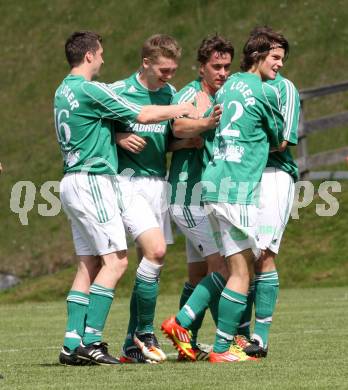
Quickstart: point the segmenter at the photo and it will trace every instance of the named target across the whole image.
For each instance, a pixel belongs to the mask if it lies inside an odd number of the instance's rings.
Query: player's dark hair
[[[168,35],[162,34],[155,34],[148,38],[144,43],[141,51],[141,55],[142,59],[147,58],[154,61],[161,56],[172,59],[175,61],[179,60],[181,56],[181,48],[176,40],[172,37]]]
[[[269,26],[255,27],[251,32],[248,40],[244,46],[243,51],[243,56],[240,67],[242,71],[248,71],[253,65],[258,63],[266,58],[269,53],[271,49],[279,48],[283,48],[285,53],[284,59],[286,59],[288,55],[289,51],[289,44],[285,37],[281,33],[273,31]]]
[[[234,48],[231,42],[223,37],[216,34],[217,35],[211,36],[206,38],[202,41],[197,53],[197,59],[200,64],[206,64],[209,60],[213,52],[224,53],[230,53],[232,60],[234,56]]]
[[[79,31],[73,33],[67,40],[65,44],[65,52],[67,60],[71,68],[80,65],[83,61],[85,54],[89,51],[95,54],[99,47],[102,41],[102,37],[98,34],[94,32],[88,31]]]

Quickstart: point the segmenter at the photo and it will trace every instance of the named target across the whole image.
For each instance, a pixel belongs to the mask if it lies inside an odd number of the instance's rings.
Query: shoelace
[[[99,346],[98,344],[98,349],[100,349],[102,353],[107,354],[108,352],[108,344],[105,342],[100,342]]]
[[[243,348],[244,348],[250,345],[251,344],[246,337],[241,335],[242,336],[238,336],[238,345],[242,347]]]
[[[149,334],[145,334],[144,340],[145,344],[147,344],[151,346],[159,347],[159,343],[155,335],[150,333]]]

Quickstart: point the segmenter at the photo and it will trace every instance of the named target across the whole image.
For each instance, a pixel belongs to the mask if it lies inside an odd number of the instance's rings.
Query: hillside
[[[194,0],[190,2],[178,0],[149,1],[131,0],[124,2],[81,0],[34,0],[29,3],[23,0],[2,1],[0,7],[2,18],[0,38],[3,55],[0,70],[2,85],[0,92],[1,115],[0,140],[0,158],[5,170],[0,179],[0,271],[12,272],[21,276],[41,275],[54,272],[74,262],[69,226],[62,212],[57,216],[45,217],[38,215],[38,204],[47,204],[40,194],[40,188],[47,181],[60,180],[62,164],[53,127],[52,100],[55,89],[68,70],[65,60],[63,48],[66,37],[74,30],[89,29],[98,31],[104,38],[105,62],[101,80],[114,81],[125,77],[138,68],[139,52],[143,40],[153,33],[162,32],[174,35],[183,46],[183,57],[174,84],[179,88],[196,76],[195,50],[204,36],[218,32],[231,38],[236,48],[236,57],[232,70],[238,70],[240,51],[249,31],[256,25],[267,24],[284,32],[291,44],[290,56],[282,73],[295,82],[299,89],[338,82],[347,79],[348,58],[346,50],[348,46],[348,9],[346,0],[335,1],[335,6],[325,1],[285,1],[268,0],[263,2],[227,0]],[[348,188],[345,184],[340,199],[340,210],[336,217],[318,217],[311,207],[300,213],[300,220],[291,222],[283,249],[282,266],[288,277],[287,285],[314,283],[316,273],[318,280],[334,279],[341,283],[341,274],[348,275],[346,260],[348,245],[346,229]],[[28,225],[22,225],[17,214],[10,210],[11,189],[19,181],[33,182],[37,190],[28,198]],[[348,109],[347,93],[309,102],[305,107],[308,118]],[[315,152],[348,144],[348,126],[310,137],[310,152]],[[303,269],[302,277],[292,275],[294,269]],[[185,268],[180,268],[179,273],[183,277]],[[182,252],[182,243],[175,249]]]

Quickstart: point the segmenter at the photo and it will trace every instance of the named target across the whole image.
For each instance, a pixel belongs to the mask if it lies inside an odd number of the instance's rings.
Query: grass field
[[[116,389],[120,388],[141,389],[234,389],[239,390],[256,388],[261,389],[347,389],[347,375],[348,358],[346,352],[348,309],[348,293],[346,288],[320,288],[315,289],[286,289],[281,291],[279,302],[272,328],[269,357],[257,363],[253,362],[212,365],[206,362],[192,363],[176,363],[174,350],[168,342],[158,333],[164,349],[168,354],[168,362],[160,365],[127,365],[111,367],[62,367],[56,362],[65,326],[65,306],[63,302],[57,302],[33,304],[0,305],[1,330],[0,343],[0,389],[7,389]],[[122,297],[114,303],[105,331],[105,340],[109,341],[112,352],[118,353],[127,323],[128,301]],[[158,305],[156,326],[177,307],[178,298],[174,296],[161,296]],[[200,342],[212,343],[214,329],[209,315],[200,334]]]

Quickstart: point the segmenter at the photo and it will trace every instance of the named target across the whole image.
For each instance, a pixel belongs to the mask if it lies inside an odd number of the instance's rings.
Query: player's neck
[[[258,68],[259,67],[256,67],[255,65],[246,72],[249,73],[253,74],[257,76],[262,80],[262,77],[260,72]]]
[[[207,94],[211,96],[215,96],[216,90],[209,85],[203,78],[201,81],[201,86],[203,91],[207,93]]]
[[[87,81],[91,81],[93,77],[93,75],[91,71],[87,68],[84,66],[78,66],[71,69],[70,74],[76,76],[83,76]]]
[[[137,79],[140,84],[145,88],[151,91],[156,91],[161,88],[160,87],[159,85],[154,85],[156,84],[152,83],[151,82],[144,71],[140,71],[137,75]]]

